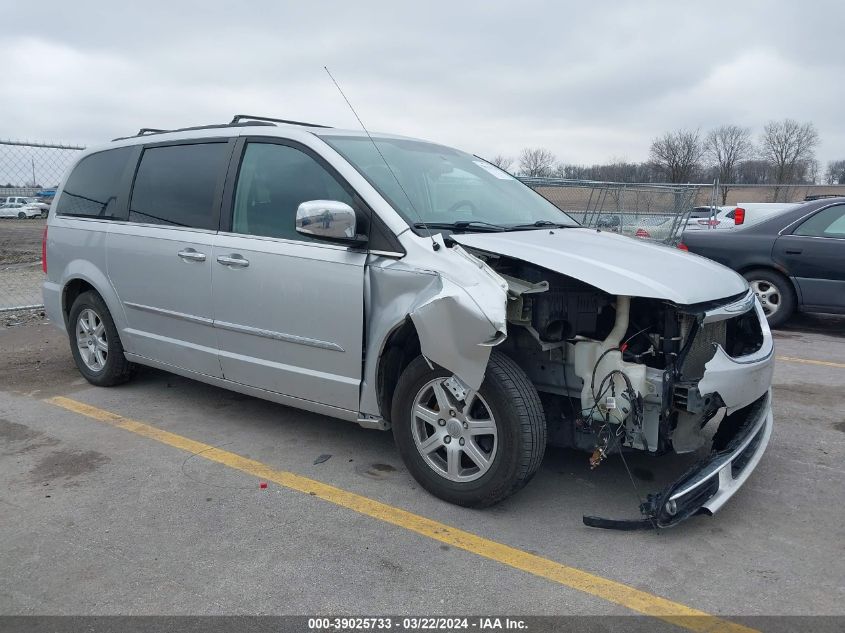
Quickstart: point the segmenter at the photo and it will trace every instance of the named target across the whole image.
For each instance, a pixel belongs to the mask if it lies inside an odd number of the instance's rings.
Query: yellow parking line
[[[829,361],[825,361],[786,356],[777,356],[776,359],[780,361],[790,362],[823,366],[830,367],[841,368],[845,369],[845,363],[840,363]]]
[[[704,612],[612,580],[538,556],[375,500],[290,472],[278,470],[260,462],[65,397],[54,397],[45,401],[62,408],[179,449],[293,490],[312,495],[342,507],[526,572],[693,631],[711,633],[717,632],[750,633],[756,630],[711,615]]]

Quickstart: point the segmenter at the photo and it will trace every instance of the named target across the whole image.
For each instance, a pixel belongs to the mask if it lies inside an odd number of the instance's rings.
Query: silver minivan
[[[58,189],[45,232],[45,307],[52,322],[67,331],[74,360],[83,376],[94,385],[111,386],[129,381],[137,365],[155,367],[235,391],[354,422],[368,428],[391,430],[408,471],[431,493],[456,504],[478,507],[494,504],[523,487],[538,470],[547,443],[584,450],[595,468],[605,459],[637,451],[655,454],[700,452],[702,460],[679,480],[648,497],[637,520],[619,521],[585,516],[587,524],[612,528],[672,525],[695,513],[717,511],[753,471],[771,436],[772,337],[757,299],[741,275],[696,255],[581,225],[517,179],[481,158],[431,142],[258,117],[237,116],[231,123],[170,131],[148,130],[84,152]]]

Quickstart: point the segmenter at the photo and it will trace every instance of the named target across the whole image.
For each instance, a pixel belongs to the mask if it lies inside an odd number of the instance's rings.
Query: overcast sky
[[[0,56],[4,88],[0,137],[93,144],[148,127],[174,127],[226,121],[235,113],[261,114],[354,128],[358,125],[322,68],[328,65],[370,129],[427,138],[490,157],[498,153],[516,157],[523,146],[546,146],[564,162],[591,163],[617,158],[646,160],[651,139],[662,132],[681,127],[705,129],[724,122],[752,126],[756,137],[767,120],[788,117],[816,123],[822,141],[816,156],[823,162],[845,156],[845,56],[841,53],[845,3],[832,1],[632,2],[437,2],[301,2],[191,2],[147,0],[135,3],[0,0],[4,31]]]

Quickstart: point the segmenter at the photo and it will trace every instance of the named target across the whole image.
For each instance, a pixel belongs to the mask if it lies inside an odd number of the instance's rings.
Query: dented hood
[[[598,288],[610,294],[665,299],[680,305],[686,305],[721,299],[739,294],[747,290],[747,283],[739,274],[708,259],[674,248],[609,232],[585,228],[566,228],[503,232],[497,233],[452,234],[451,238],[464,246],[521,260],[574,278]]]

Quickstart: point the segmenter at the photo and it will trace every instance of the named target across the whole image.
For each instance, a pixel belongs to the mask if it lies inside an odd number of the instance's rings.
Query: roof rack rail
[[[214,124],[179,128],[167,130],[163,129],[143,128],[137,134],[130,136],[119,137],[112,139],[112,142],[121,140],[125,140],[135,138],[139,136],[148,136],[160,134],[200,130],[236,127],[257,126],[275,126],[275,124],[267,122],[258,121],[251,123],[232,123]]]
[[[268,117],[240,114],[236,114],[233,118],[230,124],[238,124],[243,120],[247,120],[269,122],[310,127],[326,128],[330,128],[330,126],[306,122]]]
[[[310,127],[328,128],[331,126],[296,121],[265,117],[240,114],[233,117],[232,122],[226,123],[197,126],[174,129],[141,128],[136,135],[115,138],[111,141],[125,140],[141,136],[145,136],[168,133],[231,127],[264,126],[273,126],[277,123]]]

